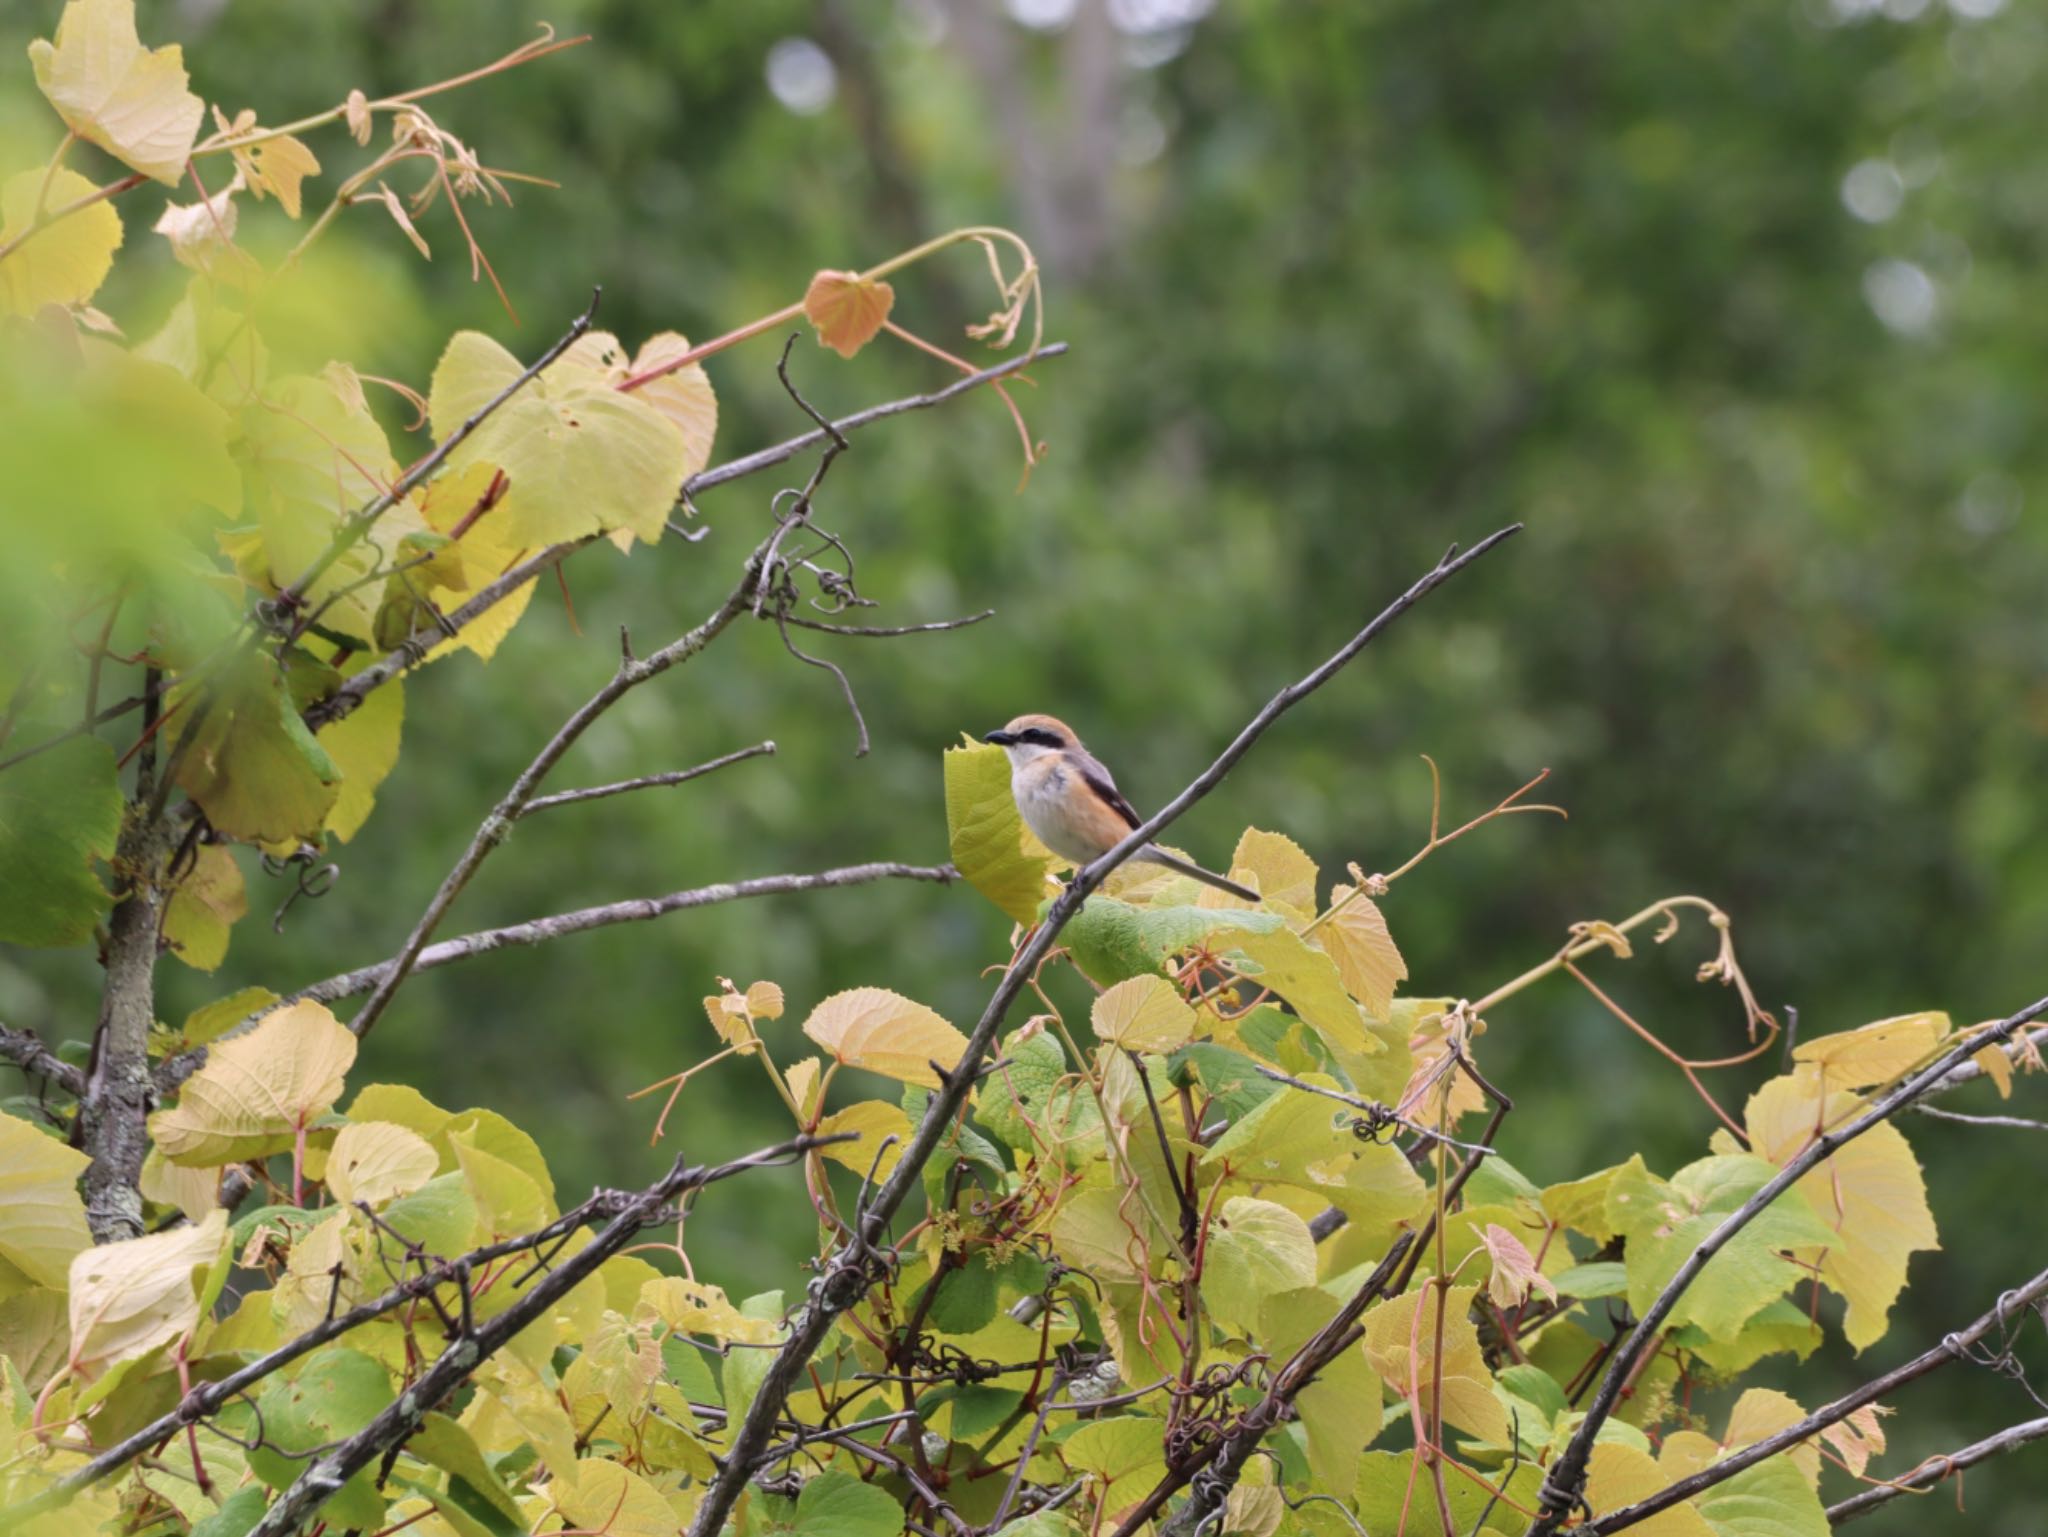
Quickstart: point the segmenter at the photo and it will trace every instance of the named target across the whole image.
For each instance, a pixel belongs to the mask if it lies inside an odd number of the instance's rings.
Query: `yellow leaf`
[[[1924,1012],[1881,1021],[1804,1042],[1793,1051],[1795,1061],[1813,1066],[1828,1089],[1854,1089],[1892,1081],[1933,1057],[1953,1029],[1947,1013]]]
[[[259,200],[267,194],[275,195],[290,218],[299,219],[302,210],[301,185],[306,177],[318,174],[321,168],[317,157],[302,141],[286,133],[231,152],[246,177],[251,191]]]
[[[1171,1052],[1191,1039],[1196,1016],[1177,988],[1161,976],[1143,975],[1115,984],[1097,997],[1091,1009],[1091,1022],[1099,1040],[1136,1052]]]
[[[1886,1437],[1878,1416],[1893,1412],[1884,1405],[1869,1404],[1855,1410],[1845,1419],[1823,1429],[1820,1437],[1837,1451],[1853,1476],[1862,1477],[1872,1457],[1882,1455],[1886,1449]]]
[[[903,1081],[935,1088],[941,1086],[937,1068],[951,1071],[965,1051],[967,1038],[931,1009],[885,989],[866,987],[835,994],[821,1002],[804,1022],[803,1031],[842,1064],[861,1068]]]
[[[180,881],[165,910],[162,933],[179,959],[197,970],[212,972],[225,957],[232,925],[247,914],[247,901],[243,875],[229,847],[209,843],[198,848],[191,871]]]
[[[1376,1038],[1367,1033],[1358,1006],[1348,994],[1330,956],[1311,948],[1293,931],[1281,928],[1265,933],[1246,933],[1232,937],[1232,947],[1256,962],[1258,969],[1250,978],[1252,985],[1276,992],[1334,1049],[1369,1055],[1383,1048]]]
[[[1313,935],[1333,960],[1348,992],[1377,1020],[1388,1016],[1396,986],[1408,977],[1408,969],[1376,904],[1364,894],[1353,896],[1353,887],[1337,884],[1331,892],[1332,908],[1345,904]]]
[[[247,1160],[291,1147],[296,1134],[330,1109],[341,1093],[344,1077],[356,1055],[356,1039],[323,1004],[304,1001],[272,1011],[249,1033],[210,1045],[206,1063],[183,1085],[177,1105],[150,1116],[149,1129],[157,1145],[173,1164],[204,1167]]]
[[[1794,1400],[1782,1392],[1758,1388],[1745,1391],[1733,1407],[1721,1445],[1723,1451],[1734,1451],[1752,1445],[1804,1419],[1807,1412]],[[1785,1455],[1799,1471],[1810,1487],[1817,1487],[1820,1469],[1820,1449],[1814,1441],[1806,1441],[1788,1449]]]
[[[39,39],[29,43],[29,55],[39,87],[74,132],[141,172],[171,186],[179,181],[203,117],[203,102],[186,88],[188,81],[179,45],[144,50],[137,36],[133,0],[70,0],[58,25],[55,43]]]
[[[227,1213],[217,1208],[199,1223],[140,1238],[88,1248],[73,1259],[69,1272],[71,1365],[90,1377],[116,1362],[137,1357],[188,1332],[201,1318],[200,1282],[222,1254],[227,1244]]]
[[[110,202],[102,200],[34,234],[0,262],[0,314],[32,314],[46,304],[75,305],[87,302],[106,278],[123,237],[121,220]],[[22,238],[35,222],[38,195],[44,193],[44,171],[32,170],[13,176],[0,186],[0,245]],[[93,183],[75,172],[60,168],[49,180],[42,206],[46,212],[65,206],[94,191]]]
[[[1971,1058],[1994,1082],[2001,1099],[2010,1099],[2013,1078],[2012,1059],[2003,1047],[1995,1045],[1980,1048]]]
[[[338,791],[327,817],[327,829],[345,843],[360,830],[374,806],[376,791],[394,768],[398,757],[404,716],[403,680],[392,678],[370,693],[351,713],[322,727],[316,739],[341,775]],[[373,659],[366,655],[362,665],[369,665]]]
[[[1927,1203],[1924,1177],[1904,1135],[1889,1122],[1878,1124],[1838,1150],[1796,1184],[1823,1225],[1836,1230],[1840,1242],[1818,1253],[1821,1281],[1848,1301],[1843,1334],[1859,1351],[1884,1335],[1890,1308],[1905,1284],[1909,1257],[1914,1251],[1939,1248],[1937,1229]],[[1755,1152],[1782,1167],[1812,1142],[1817,1124],[1837,1124],[1862,1106],[1860,1096],[1832,1093],[1822,1102],[1804,1067],[1797,1073],[1768,1081],[1747,1103],[1744,1120]]]
[[[756,981],[746,989],[745,998],[749,1012],[754,1018],[772,1021],[779,1018],[785,1010],[785,996],[779,985],[769,981]]]
[[[601,1534],[605,1537],[673,1537],[682,1523],[655,1485],[615,1462],[591,1456],[556,1472],[554,1480],[538,1488],[563,1518],[564,1529]]]
[[[807,1118],[817,1110],[821,1058],[807,1057],[786,1068],[784,1075],[787,1086],[802,1116]]]
[[[326,1158],[325,1181],[335,1200],[347,1206],[362,1201],[375,1206],[416,1190],[437,1175],[440,1156],[421,1135],[403,1126],[388,1122],[364,1122],[342,1128]]]
[[[1253,1197],[1232,1196],[1209,1226],[1204,1245],[1200,1295],[1218,1324],[1244,1338],[1257,1328],[1262,1306],[1270,1295],[1312,1287],[1317,1267],[1315,1243],[1305,1219],[1277,1203]]]
[[[1670,1480],[1665,1470],[1646,1452],[1618,1442],[1602,1441],[1594,1445],[1588,1464],[1587,1501],[1596,1514],[1609,1513],[1635,1503],[1662,1490]],[[1682,1502],[1630,1528],[1649,1537],[1716,1537],[1716,1532],[1694,1506]]]
[[[840,1142],[818,1149],[821,1155],[835,1161],[865,1177],[873,1167],[876,1179],[888,1178],[911,1136],[912,1128],[908,1115],[899,1107],[878,1099],[854,1104],[829,1115],[815,1128],[820,1136],[852,1131],[859,1134],[859,1141]],[[896,1143],[882,1151],[883,1140],[893,1135]]]
[[[816,329],[821,343],[849,359],[879,332],[893,307],[893,287],[884,281],[862,279],[856,272],[818,271],[809,285],[803,303],[804,312]]]
[[[92,1243],[76,1183],[91,1159],[17,1117],[0,1110],[0,1280],[10,1265],[33,1283],[60,1289],[64,1286],[73,1257]]]
[[[283,674],[266,651],[253,651],[205,682],[181,684],[171,697],[191,712],[193,734],[173,777],[205,811],[214,827],[227,835],[269,845],[316,838],[338,793],[340,771],[304,725]]]
[[[639,387],[633,393],[667,417],[681,432],[685,445],[683,471],[685,479],[700,472],[708,464],[718,422],[718,402],[703,366],[693,363]],[[637,376],[690,351],[688,339],[675,332],[661,332],[647,339],[626,371]]]
[[[643,1284],[638,1307],[678,1332],[709,1336],[723,1343],[737,1342],[758,1344],[773,1343],[778,1337],[778,1329],[774,1321],[747,1317],[729,1299],[720,1287],[674,1277],[665,1277]]]
[[[479,1147],[474,1127],[449,1134],[449,1145],[477,1207],[479,1234],[486,1239],[499,1239],[534,1230],[556,1216],[552,1202],[529,1174],[511,1162]]]
[[[1429,1412],[1437,1370],[1437,1312],[1439,1289],[1431,1285],[1375,1305],[1364,1314],[1366,1354],[1386,1386],[1403,1399],[1419,1392],[1423,1412]],[[1479,1288],[1456,1285],[1443,1294],[1442,1413],[1445,1421],[1495,1444],[1505,1443],[1511,1431],[1505,1410],[1492,1391],[1492,1382],[1469,1311]],[[1416,1318],[1418,1302],[1429,1299],[1421,1318]]]
[[[1107,1280],[1134,1280],[1139,1274],[1149,1246],[1142,1235],[1149,1226],[1141,1205],[1132,1197],[1126,1206],[1125,1192],[1103,1188],[1077,1190],[1059,1207],[1051,1226],[1051,1238],[1064,1263]]]
[[[571,368],[558,379],[550,372],[527,384],[462,443],[448,461],[454,472],[485,462],[505,471],[509,484],[501,504],[487,514],[504,540],[519,546],[546,545],[625,527],[648,543],[659,538],[681,486],[687,450],[683,432],[652,404],[616,390],[586,369]],[[459,425],[517,381],[523,365],[499,344],[478,332],[462,331],[451,340],[434,372],[430,392],[430,415],[436,440],[445,441]]]
[[[953,863],[977,890],[1018,923],[1031,924],[1048,893],[1048,872],[1055,860],[1023,823],[1012,796],[1008,760],[1002,748],[970,741],[946,750],[943,757],[949,848]]]
[[[1280,834],[1249,828],[1241,837],[1232,859],[1230,877],[1259,891],[1263,903],[1273,911],[1285,910],[1292,916],[1305,918],[1313,914],[1319,873],[1315,862],[1292,840]],[[1211,888],[1205,888],[1201,904],[1213,905],[1211,898],[1221,899],[1221,905],[1242,907],[1248,905]]]
[[[190,1221],[199,1222],[218,1205],[219,1172],[212,1169],[184,1168],[171,1164],[153,1146],[145,1156],[137,1187],[146,1200],[178,1208]]]

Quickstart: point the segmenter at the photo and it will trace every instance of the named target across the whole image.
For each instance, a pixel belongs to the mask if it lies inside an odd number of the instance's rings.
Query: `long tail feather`
[[[1261,900],[1259,893],[1208,871],[1193,863],[1166,852],[1152,844],[1134,858],[1161,865],[1248,902],[1257,903]]]

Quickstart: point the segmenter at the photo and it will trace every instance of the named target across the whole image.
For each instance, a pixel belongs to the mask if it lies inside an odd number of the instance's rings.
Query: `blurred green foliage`
[[[540,18],[589,44],[432,104],[488,162],[562,182],[473,217],[522,324],[470,277],[444,206],[426,220],[427,266],[373,207],[347,213],[298,328],[310,345],[420,388],[449,331],[475,325],[530,358],[604,285],[603,323],[630,343],[668,326],[701,338],[791,301],[817,267],[857,268],[959,222],[1011,222],[1045,257],[1051,334],[1075,345],[1019,393],[1051,456],[1018,494],[1015,434],[986,394],[869,432],[832,478],[819,519],[851,542],[880,623],[1000,610],[962,634],[839,643],[876,741],[863,761],[832,684],[754,628],[615,711],[564,766],[562,787],[681,766],[772,736],[781,751],[702,784],[560,811],[522,827],[444,933],[733,877],[944,853],[939,749],[1029,708],[1072,720],[1146,810],[1177,790],[1257,708],[1455,541],[1522,519],[1529,532],[1425,607],[1275,734],[1176,834],[1197,856],[1221,857],[1247,823],[1288,833],[1336,874],[1398,865],[1425,837],[1431,753],[1458,821],[1547,766],[1572,822],[1512,818],[1430,859],[1386,903],[1420,993],[1478,996],[1556,949],[1570,924],[1694,890],[1725,906],[1761,1000],[1831,1029],[1921,1007],[2001,1015],[2039,992],[2048,896],[2048,533],[2043,112],[2048,18],[1995,0],[1729,0],[1717,5],[1167,4],[1018,5],[1054,27],[1027,29],[986,1],[772,0],[710,8],[583,0],[304,7],[198,0],[144,7],[145,36],[185,42],[195,91],[273,121],[459,72],[522,41]],[[720,976],[781,982],[795,1020],[830,990],[883,982],[967,1022],[1005,950],[1002,919],[966,890],[903,885],[733,905],[494,956],[418,978],[366,1047],[358,1078],[409,1081],[448,1106],[491,1105],[539,1134],[565,1187],[639,1182],[681,1144],[700,1157],[758,1144],[775,1116],[767,1087],[738,1072],[692,1085],[660,1151],[623,1095],[712,1049],[699,1001]],[[550,593],[492,663],[444,662],[410,685],[404,757],[330,895],[268,925],[285,885],[260,880],[220,973],[162,972],[165,1019],[249,982],[282,988],[390,953],[503,784],[611,667],[621,623],[645,649],[700,618],[763,529],[774,484],[758,479],[703,499],[704,540],[570,563],[576,627]],[[1642,1153],[1665,1170],[1703,1153],[1711,1114],[1591,998],[1559,980],[1497,1012],[1486,1066],[1519,1103],[1503,1146],[1540,1183]],[[1859,1362],[1823,1351],[1788,1385],[1809,1404],[1935,1339],[2041,1263],[1999,1168],[2028,1134],[1914,1122],[1948,1249],[1920,1260],[1891,1336]],[[1640,1020],[1695,1057],[1739,1049],[1739,1007],[1689,975],[1710,948],[1697,930],[1599,977]],[[98,972],[81,952],[0,954],[0,1016],[62,1040],[90,1035]],[[2021,1418],[2019,1390],[1956,1367],[1912,1391],[1893,1427],[1909,1458]],[[715,461],[801,430],[764,340],[712,363],[724,410]],[[833,412],[944,382],[940,365],[885,342],[846,364],[805,341],[794,376]],[[147,337],[180,289],[146,188],[121,203],[130,250],[99,306]],[[18,50],[55,23],[58,0],[32,0],[0,16],[6,170],[37,163],[56,138]],[[808,1240],[795,1183],[720,1236],[714,1279],[756,1281]],[[898,318],[948,342],[987,310],[975,255],[899,283]],[[2015,1531],[2048,1512],[2048,1481],[2020,1458],[1972,1479],[1972,1493]],[[1773,1063],[1712,1076],[1731,1109]],[[332,176],[354,149],[333,133],[316,142]],[[1905,1531],[1917,1508],[1900,1501],[1870,1528]]]

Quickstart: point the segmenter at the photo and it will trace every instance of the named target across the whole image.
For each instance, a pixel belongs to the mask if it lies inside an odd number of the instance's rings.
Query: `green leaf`
[[[94,738],[84,737],[57,746],[0,773],[0,868],[8,873],[0,888],[0,942],[40,946],[70,945],[90,937],[97,921],[109,910],[112,902],[93,865],[112,858],[121,823],[122,803],[111,746]],[[10,741],[31,744],[54,736],[59,728],[38,721],[20,723]]]
[[[1352,1497],[1362,1452],[1382,1426],[1382,1384],[1361,1350],[1354,1345],[1328,1364],[1296,1397],[1295,1404],[1306,1432],[1308,1463],[1320,1489],[1343,1500]],[[1338,1301],[1312,1286],[1275,1292],[1263,1299],[1261,1343],[1277,1370],[1336,1314]]]
[[[0,1110],[0,1281],[12,1270],[32,1283],[64,1290],[72,1259],[92,1243],[76,1183],[91,1159],[23,1119]]]
[[[317,840],[338,791],[340,771],[304,725],[284,675],[267,650],[258,649],[239,656],[203,685],[182,684],[171,696],[185,722],[171,727],[175,741],[192,731],[186,750],[177,758],[175,781],[199,804],[219,833],[268,845]]]
[[[1187,1043],[1196,1025],[1196,1015],[1177,987],[1162,977],[1148,975],[1129,978],[1106,989],[1095,1000],[1091,1009],[1091,1025],[1098,1039],[1127,1051],[1159,1053],[1170,1052]]]
[[[1075,1431],[1060,1443],[1060,1453],[1072,1470],[1092,1474],[1109,1484],[1156,1468],[1164,1468],[1164,1422],[1150,1417],[1126,1415],[1095,1420]]]
[[[390,1372],[374,1358],[350,1348],[330,1347],[308,1356],[293,1379],[272,1378],[258,1400],[265,1442],[249,1453],[250,1468],[275,1490],[289,1486],[306,1467],[305,1459],[284,1454],[304,1453],[354,1434],[394,1401]],[[374,1489],[375,1469],[366,1467],[322,1506],[332,1526],[375,1529],[384,1514],[384,1502]]]
[[[801,1537],[900,1537],[904,1512],[889,1492],[843,1471],[830,1470],[809,1480],[798,1494],[793,1532]]]
[[[1061,939],[1085,976],[1105,987],[1135,976],[1163,972],[1165,959],[1225,930],[1253,936],[1282,930],[1285,920],[1278,914],[1187,906],[1139,907],[1098,895],[1090,898],[1062,932]]]
[[[1019,924],[1031,923],[1047,894],[1047,875],[1055,859],[1024,825],[1012,797],[1008,756],[1000,747],[968,741],[965,745],[948,748],[943,755],[946,809],[952,862],[975,888]]]
[[[721,1363],[721,1400],[732,1416],[730,1423],[737,1424],[750,1409],[775,1358],[775,1351],[756,1348],[736,1348],[730,1350]],[[749,1297],[740,1304],[739,1311],[744,1318],[778,1322],[784,1315],[783,1293],[778,1290]]]
[[[1282,1086],[1260,1074],[1256,1061],[1242,1053],[1211,1042],[1197,1042],[1174,1054],[1169,1061],[1170,1080],[1178,1087],[1193,1080],[1209,1098],[1208,1122],[1219,1116],[1235,1124],[1257,1106],[1283,1091]]]
[[[705,1360],[702,1350],[684,1336],[672,1332],[660,1343],[666,1379],[692,1401],[719,1405],[723,1402],[717,1382]]]
[[[1593,1262],[1572,1266],[1552,1277],[1561,1294],[1583,1300],[1589,1300],[1622,1295],[1627,1291],[1627,1267],[1619,1262]]]
[[[1718,1537],[1828,1537],[1831,1529],[1818,1495],[1787,1457],[1776,1455],[1747,1469],[1697,1497],[1697,1508]]]
[[[1376,1536],[1401,1529],[1403,1510],[1408,1511],[1407,1531],[1414,1537],[1440,1532],[1440,1518],[1436,1516],[1430,1472],[1416,1467],[1414,1451],[1368,1452],[1359,1462],[1355,1507],[1364,1529]],[[1445,1490],[1458,1534],[1472,1533],[1490,1503],[1494,1504],[1491,1520],[1507,1530],[1520,1529],[1512,1509],[1503,1509],[1509,1499],[1522,1508],[1532,1508],[1545,1471],[1525,1460],[1504,1478],[1497,1469],[1483,1474],[1484,1485],[1460,1476],[1446,1479]],[[1504,1500],[1493,1502],[1488,1489],[1505,1487]]]
[[[1669,1184],[1649,1174],[1638,1155],[1617,1173],[1607,1193],[1608,1221],[1625,1236],[1630,1305],[1640,1316],[1698,1245],[1778,1171],[1767,1160],[1747,1154],[1728,1154],[1702,1159],[1681,1170]],[[1731,1339],[1751,1316],[1787,1291],[1806,1273],[1782,1256],[1782,1251],[1825,1245],[1835,1237],[1797,1190],[1788,1190],[1709,1261],[1670,1315],[1673,1326],[1693,1322],[1714,1339]]]
[[[1211,1223],[1205,1243],[1201,1290],[1203,1302],[1220,1325],[1248,1339],[1255,1333],[1265,1301],[1273,1294],[1313,1287],[1316,1277],[1316,1249],[1306,1221],[1278,1203],[1239,1195],[1225,1200],[1220,1215]]]
[[[504,539],[536,547],[624,528],[648,543],[658,539],[681,488],[689,451],[682,430],[658,409],[580,368],[542,374],[497,410],[449,456],[448,474],[482,463],[504,470],[509,490],[491,515]],[[462,331],[453,336],[434,372],[428,402],[435,440],[444,442],[462,423],[516,381],[524,366],[498,343],[476,331]]]
[[[230,1247],[237,1256],[244,1250],[259,1228],[266,1227],[282,1230],[287,1245],[296,1242],[300,1235],[333,1215],[327,1210],[309,1210],[289,1205],[266,1205],[248,1212],[236,1219],[230,1230]]]
[[[266,1491],[262,1485],[251,1484],[229,1495],[214,1514],[194,1523],[189,1537],[246,1537],[267,1510],[269,1502]]]
[[[969,1256],[964,1264],[947,1272],[940,1280],[928,1317],[933,1327],[944,1334],[969,1334],[985,1326],[995,1317],[998,1299],[997,1272],[990,1267],[988,1250],[981,1250]]]
[[[1036,1152],[1040,1139],[1051,1141],[1053,1136],[1044,1129],[1054,1090],[1067,1070],[1066,1056],[1058,1040],[1046,1032],[1021,1041],[1015,1031],[1003,1041],[995,1057],[1006,1064],[979,1082],[975,1090],[975,1116],[998,1139],[1027,1156]],[[1034,1138],[1033,1124],[1042,1128]]]
[[[448,1474],[448,1497],[495,1537],[523,1537],[529,1528],[511,1494],[488,1464],[467,1430],[446,1415],[430,1412],[423,1417],[419,1430],[406,1442],[406,1452]]]
[[[1769,1355],[1789,1352],[1804,1361],[1823,1340],[1824,1331],[1818,1321],[1793,1298],[1780,1297],[1746,1321],[1731,1340],[1715,1340],[1702,1329],[1690,1326],[1673,1331],[1672,1343],[1697,1355],[1701,1361],[1723,1376],[1735,1376]],[[1564,1276],[1560,1276],[1557,1283],[1564,1289]]]

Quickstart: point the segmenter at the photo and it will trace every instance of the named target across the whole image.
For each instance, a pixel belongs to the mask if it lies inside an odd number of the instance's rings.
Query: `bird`
[[[1108,769],[1087,751],[1074,731],[1058,719],[1045,714],[1025,714],[986,734],[983,741],[1004,748],[1010,762],[1012,796],[1025,823],[1047,848],[1078,865],[1088,864],[1123,841],[1143,820],[1117,788]],[[1260,902],[1260,894],[1149,843],[1131,858],[1163,866],[1248,902]]]

